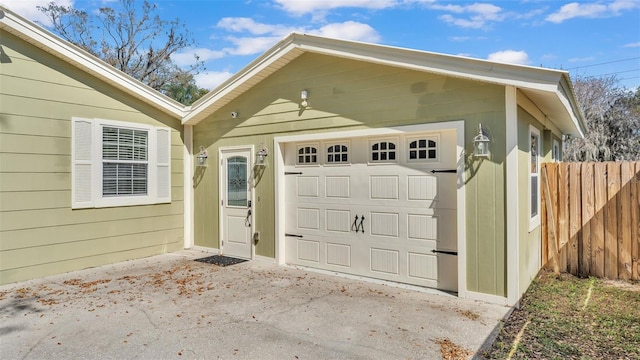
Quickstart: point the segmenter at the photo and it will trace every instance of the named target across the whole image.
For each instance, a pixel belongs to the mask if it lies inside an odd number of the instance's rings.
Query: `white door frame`
[[[255,187],[253,183],[254,179],[253,175],[254,171],[255,160],[254,145],[241,145],[239,146],[232,146],[220,147],[218,150],[218,157],[219,161],[218,165],[219,191],[218,204],[219,220],[219,238],[220,240],[219,251],[224,253],[223,249],[222,240],[224,237],[224,217],[222,199],[224,199],[226,187],[223,177],[226,171],[222,172],[222,156],[223,152],[246,151],[250,152],[248,168],[249,171],[247,180],[251,187],[250,196],[251,225],[250,234],[254,234],[256,216],[255,218]],[[251,249],[250,259],[254,259],[255,255],[255,244],[250,237]]]
[[[312,141],[358,137],[379,136],[408,133],[447,130],[456,130],[456,138],[457,180],[456,204],[457,222],[458,268],[458,296],[464,298],[468,297],[466,286],[466,247],[465,242],[466,236],[465,203],[464,132],[464,120],[434,123],[384,128],[368,129],[336,132],[316,133],[311,134],[274,137],[275,195],[275,242],[276,264],[285,265],[285,213],[286,209],[285,200],[286,193],[284,172],[285,166],[283,152],[285,143],[294,142]]]

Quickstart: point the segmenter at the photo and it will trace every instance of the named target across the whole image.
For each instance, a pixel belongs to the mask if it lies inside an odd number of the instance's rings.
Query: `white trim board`
[[[518,221],[520,212],[518,199],[519,195],[518,186],[518,132],[517,103],[517,91],[515,87],[506,86],[505,91],[506,149],[506,190],[505,194],[506,200],[506,248],[507,252],[506,256],[507,286],[507,303],[511,305],[515,304],[519,297],[519,225]]]

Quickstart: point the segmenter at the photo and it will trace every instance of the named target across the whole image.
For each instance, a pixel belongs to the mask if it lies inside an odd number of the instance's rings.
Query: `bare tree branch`
[[[45,7],[38,7],[51,21],[53,30],[63,38],[77,45],[115,67],[157,90],[163,91],[167,85],[190,87],[196,86],[193,76],[205,68],[202,61],[185,69],[178,68],[170,56],[183,49],[193,46],[195,42],[184,24],[178,18],[171,21],[162,20],[155,12],[157,6],[145,0],[138,7],[135,0],[120,0],[118,9],[102,6],[94,16],[72,7],[60,6],[52,2]]]

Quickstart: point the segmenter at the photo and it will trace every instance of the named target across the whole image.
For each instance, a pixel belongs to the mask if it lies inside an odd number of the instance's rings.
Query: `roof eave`
[[[253,61],[244,68],[192,106],[192,110],[183,120],[184,125],[195,125],[247,90],[247,82],[256,83],[304,52],[310,52],[397,67],[490,83],[532,89],[558,95],[559,80],[569,76],[564,71],[496,62],[381,45],[333,39],[306,34],[292,33]],[[569,103],[565,105],[569,114],[575,113],[576,108],[569,99]],[[580,115],[571,115],[577,128],[580,129]],[[250,81],[255,76],[260,78],[256,81]]]

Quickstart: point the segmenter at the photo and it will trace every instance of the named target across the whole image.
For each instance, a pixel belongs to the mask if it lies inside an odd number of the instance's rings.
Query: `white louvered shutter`
[[[94,207],[93,194],[92,190],[93,180],[92,178],[93,174],[93,125],[92,120],[86,119],[74,118],[72,121],[72,179],[72,208],[85,208]]]
[[[167,202],[171,202],[171,130],[168,128],[156,128],[157,148],[157,176],[157,195],[156,199],[158,203]]]

